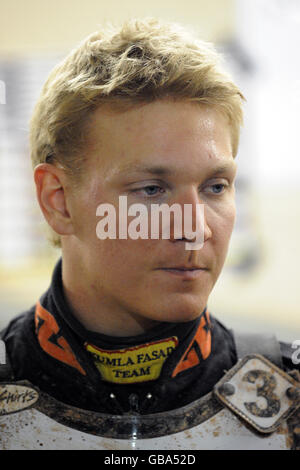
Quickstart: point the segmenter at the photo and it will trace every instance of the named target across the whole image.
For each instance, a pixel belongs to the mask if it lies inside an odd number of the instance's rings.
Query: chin
[[[172,309],[169,304],[165,317],[162,321],[183,323],[187,322],[192,321],[199,317],[205,308],[207,303],[208,302],[199,300],[192,302],[177,302]]]

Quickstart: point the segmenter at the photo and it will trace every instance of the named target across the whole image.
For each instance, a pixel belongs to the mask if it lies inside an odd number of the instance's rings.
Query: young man
[[[26,380],[59,401],[82,409],[120,415],[133,412],[141,415],[171,410],[186,405],[210,392],[223,375],[236,364],[238,357],[234,336],[207,311],[208,298],[222,270],[235,220],[235,202],[234,185],[243,96],[238,88],[220,66],[217,54],[210,45],[195,40],[175,25],[149,20],[128,22],[119,30],[109,30],[91,35],[54,69],[47,81],[35,109],[31,124],[31,150],[38,201],[52,233],[53,243],[61,246],[62,256],[55,269],[50,287],[33,308],[12,321],[2,333],[15,380]],[[128,237],[128,229],[134,215],[128,211],[124,232],[119,196],[125,197],[128,208],[137,203],[148,210],[146,220],[150,222],[150,210],[153,204],[192,208],[193,227],[201,219],[202,243],[199,249],[186,249],[191,240],[184,231],[180,237],[175,232],[175,221],[171,218],[169,238],[163,238],[161,226],[158,237]],[[99,237],[99,206],[116,208],[114,237]],[[284,352],[285,366],[292,368],[291,352]],[[200,204],[204,208],[203,217],[196,211]]]

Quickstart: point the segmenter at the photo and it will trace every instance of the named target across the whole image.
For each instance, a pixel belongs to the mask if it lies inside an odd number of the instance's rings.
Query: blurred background
[[[116,23],[131,17],[155,16],[180,23],[192,29],[205,40],[213,41],[224,55],[225,63],[246,96],[245,121],[238,158],[237,199],[238,216],[225,268],[211,296],[208,307],[227,327],[274,333],[282,340],[293,341],[300,338],[300,287],[299,282],[300,248],[300,165],[299,146],[300,102],[300,2],[295,0],[187,0],[180,2],[168,0],[109,0],[0,0],[0,288],[0,329],[14,316],[34,304],[49,284],[53,267],[61,252],[50,247],[45,237],[43,220],[36,202],[28,146],[28,121],[42,85],[52,67],[86,36],[108,21]]]

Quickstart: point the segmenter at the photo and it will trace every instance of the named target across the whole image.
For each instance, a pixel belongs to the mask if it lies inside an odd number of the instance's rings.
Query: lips
[[[167,275],[175,276],[184,280],[195,280],[201,278],[208,270],[207,268],[203,267],[193,267],[179,266],[175,266],[177,267],[172,267],[160,268],[159,270],[166,274]]]
[[[176,270],[185,271],[202,270],[207,270],[207,268],[203,266],[184,266],[180,265],[182,266],[170,266],[161,268],[159,269],[168,270]]]

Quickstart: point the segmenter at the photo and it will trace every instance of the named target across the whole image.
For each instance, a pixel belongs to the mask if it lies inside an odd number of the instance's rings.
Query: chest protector
[[[277,450],[300,449],[300,384],[295,376],[282,371],[280,347],[275,338],[267,338],[260,335],[246,335],[234,334],[238,358],[237,364],[222,377],[209,394],[183,407],[166,412],[143,415],[135,414],[115,415],[98,413],[73,407],[57,401],[26,381],[16,382],[9,380],[10,372],[3,347],[0,356],[0,450],[47,450],[153,450]]]

